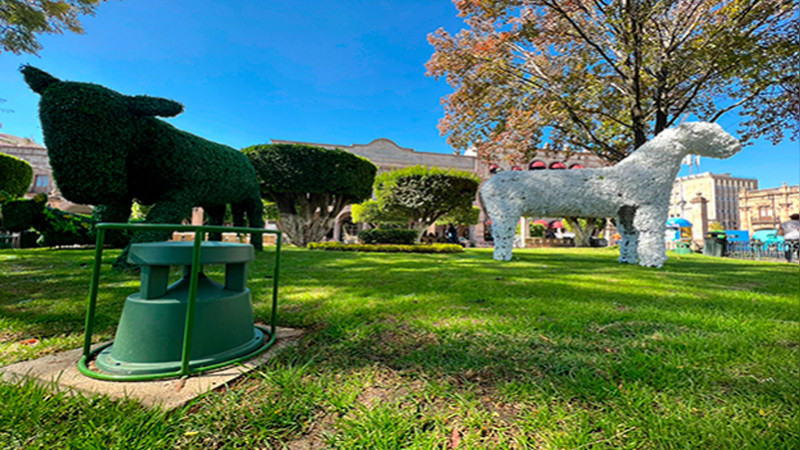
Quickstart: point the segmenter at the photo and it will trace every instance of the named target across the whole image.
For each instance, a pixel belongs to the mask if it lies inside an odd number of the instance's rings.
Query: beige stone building
[[[800,213],[800,185],[789,186],[785,183],[780,187],[756,190],[742,191],[738,197],[740,220],[742,225],[741,229],[748,230],[751,234],[756,231],[768,229],[777,229],[782,222],[788,221],[791,214]]]
[[[708,223],[718,222],[723,229],[730,230],[743,229],[740,221],[739,208],[739,194],[742,190],[749,191],[758,189],[758,183],[756,179],[733,177],[728,173],[716,174],[707,172],[678,178],[674,182],[670,200],[669,217],[679,217],[691,221],[690,217],[692,208],[690,201],[700,195],[707,201],[707,217]],[[703,227],[703,223],[698,225]]]
[[[366,158],[375,164],[382,171],[398,169],[416,165],[462,170],[475,173],[483,182],[501,170],[550,170],[590,168],[608,165],[595,155],[587,153],[567,153],[556,151],[543,151],[532,161],[526,165],[512,166],[505,164],[488,164],[477,158],[474,152],[447,154],[417,151],[413,149],[401,147],[390,139],[378,138],[369,143],[344,145],[271,139],[271,144],[296,144],[316,146],[329,149],[341,149]],[[346,207],[338,217],[331,237],[336,240],[342,240],[356,235],[360,227],[352,223],[350,208]],[[489,220],[482,214],[478,225],[469,228],[469,240],[478,245],[484,245],[486,240],[492,239],[488,231]],[[528,219],[522,218],[520,230],[523,230],[523,243],[526,236]],[[479,202],[476,196],[476,207]]]
[[[42,146],[31,139],[0,133],[0,153],[8,154],[27,161],[33,167],[33,177],[31,185],[26,196],[30,198],[39,193],[48,194],[48,206],[58,208],[69,212],[87,214],[92,212],[91,206],[74,204],[63,198],[55,183],[46,147]]]

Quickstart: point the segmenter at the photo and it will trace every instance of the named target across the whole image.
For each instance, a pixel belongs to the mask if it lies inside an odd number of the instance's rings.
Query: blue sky
[[[449,153],[453,152],[435,126],[443,113],[439,100],[451,91],[445,82],[426,77],[424,65],[434,51],[425,38],[440,26],[454,32],[463,27],[450,0],[370,0],[333,2],[317,0],[269,1],[231,1],[113,0],[100,6],[96,16],[82,19],[87,34],[43,35],[41,57],[0,53],[0,97],[7,100],[0,108],[14,111],[0,114],[0,132],[42,140],[37,114],[38,96],[29,90],[16,69],[27,62],[63,79],[99,83],[126,94],[145,94],[176,99],[185,105],[185,113],[168,121],[180,128],[237,148],[278,139],[340,144],[367,143],[382,136],[393,140],[401,146],[423,151]],[[700,170],[757,178],[761,188],[800,183],[800,143],[787,140],[777,146],[759,141],[727,161],[702,159]],[[734,113],[719,121],[727,130],[734,131],[739,118]]]

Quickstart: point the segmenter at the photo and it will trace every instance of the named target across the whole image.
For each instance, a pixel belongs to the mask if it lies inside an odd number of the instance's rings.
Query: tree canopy
[[[249,147],[241,150],[250,160],[258,175],[262,196],[277,205],[278,215],[277,225],[295,245],[302,246],[321,240],[332,228],[339,213],[349,204],[363,201],[371,196],[373,181],[378,168],[368,160],[342,150],[332,150],[313,146],[286,144],[266,144]]]
[[[459,210],[467,209],[472,206],[480,181],[477,176],[469,172],[419,166],[380,173],[375,180],[375,193],[380,210],[390,217],[406,217],[410,227],[416,229],[420,232],[448,213]]]
[[[43,48],[37,39],[37,34],[48,33],[54,33],[61,34],[66,31],[82,34],[83,30],[79,19],[80,15],[93,15],[97,7],[103,0],[0,0],[0,54],[4,51],[17,54],[26,53],[36,54]]]
[[[455,4],[468,27],[454,35],[440,28],[428,38],[436,50],[427,64],[429,76],[445,78],[455,91],[443,100],[445,114],[438,127],[456,149],[474,146],[484,160],[528,161],[544,139],[559,149],[590,151],[613,163],[622,159],[653,136],[689,116],[712,122],[733,109],[745,116],[739,131],[744,141],[764,136],[776,142],[784,138],[785,129],[793,129],[792,139],[797,139],[800,110],[797,68],[800,64],[800,29],[794,0],[590,0],[455,0]]]

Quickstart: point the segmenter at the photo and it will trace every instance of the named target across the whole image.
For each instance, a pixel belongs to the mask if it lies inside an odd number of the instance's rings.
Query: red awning
[[[560,170],[562,169],[566,169],[566,165],[560,162],[555,162],[550,164],[550,169]]]
[[[492,174],[493,173],[497,172],[500,167],[499,166],[499,165],[493,163],[489,165],[489,170]]]
[[[513,171],[521,171],[523,170],[522,167],[518,166],[519,165],[515,165],[511,167],[512,172]]]
[[[542,161],[537,160],[530,163],[529,168],[531,170],[539,170],[546,169],[546,164]]]
[[[570,165],[569,169],[581,169],[585,167],[580,164],[576,164],[578,163]]]

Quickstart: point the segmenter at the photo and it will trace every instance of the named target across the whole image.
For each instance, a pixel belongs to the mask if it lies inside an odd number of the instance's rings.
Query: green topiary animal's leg
[[[249,224],[248,226],[254,228],[264,228],[262,205],[261,200],[259,197],[257,200],[249,199],[239,203],[231,205],[234,221],[234,226],[246,226],[244,216],[246,213]],[[251,243],[256,250],[262,250],[263,246],[263,235],[259,233],[255,233],[251,235]]]
[[[247,214],[250,227],[257,228],[264,228],[265,224],[263,214],[263,204],[260,197],[252,199],[248,202]],[[263,249],[263,234],[260,233],[252,235],[251,242],[255,249],[259,251]]]
[[[116,223],[127,223],[130,217],[132,205],[132,201],[128,200],[119,203],[98,205],[93,209],[92,217],[95,223],[107,222]],[[110,230],[105,233],[105,245],[117,248],[124,248],[129,244],[131,237],[128,232],[117,230]]]
[[[203,209],[207,213],[208,217],[208,225],[221,226],[223,223],[226,210],[226,204],[221,206],[204,206]],[[222,233],[208,233],[208,241],[220,241],[222,237]]]

